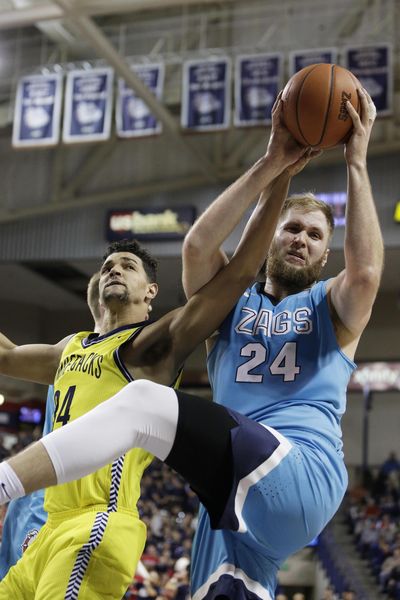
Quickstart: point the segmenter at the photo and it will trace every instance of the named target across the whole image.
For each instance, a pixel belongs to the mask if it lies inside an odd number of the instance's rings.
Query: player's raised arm
[[[62,352],[70,336],[53,345],[47,344],[32,344],[17,346],[2,334],[0,334],[0,373],[14,378],[31,381],[48,385],[53,383]]]
[[[352,136],[345,146],[345,156],[347,164],[348,190],[348,198],[346,212],[346,224],[344,248],[345,258],[345,269],[332,281],[330,291],[335,327],[339,344],[349,356],[353,355],[360,336],[368,321],[378,289],[383,266],[383,242],[367,169],[367,150],[371,132],[376,114],[376,109],[368,93],[360,88],[359,93],[361,104],[361,115],[360,117],[348,101],[347,108],[354,125]]]
[[[266,154],[257,161],[252,167],[221,194],[216,199],[199,218],[188,233],[184,241],[182,253],[183,261],[183,272],[182,276],[183,286],[188,299],[215,275],[228,261],[227,257],[221,248],[222,244],[232,232],[239,223],[248,209],[263,191],[269,194],[272,181],[289,166],[296,162],[306,149],[293,140],[281,123],[281,102],[279,96],[273,108],[272,115],[272,130]]]

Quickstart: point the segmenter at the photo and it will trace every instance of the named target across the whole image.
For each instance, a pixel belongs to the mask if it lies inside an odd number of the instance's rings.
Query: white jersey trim
[[[256,581],[247,576],[245,572],[242,570],[229,563],[222,563],[215,572],[211,574],[207,580],[192,596],[192,600],[202,600],[206,595],[211,585],[217,581],[223,575],[229,575],[235,579],[241,580],[249,591],[257,595],[262,600],[273,600],[269,592]]]
[[[258,482],[280,464],[292,448],[292,444],[281,434],[274,429],[261,423],[279,442],[279,445],[268,459],[261,464],[249,474],[239,481],[235,497],[234,510],[239,523],[238,532],[243,533],[247,531],[247,527],[242,515],[243,507],[250,487]]]

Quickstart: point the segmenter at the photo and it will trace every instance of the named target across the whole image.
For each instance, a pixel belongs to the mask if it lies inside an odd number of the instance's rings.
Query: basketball
[[[296,140],[302,145],[323,148],[327,148],[335,146],[346,141],[351,131],[353,125],[352,120],[346,108],[346,101],[349,100],[356,110],[360,113],[360,103],[357,90],[361,85],[355,76],[348,70],[335,64],[313,64],[304,68],[291,77],[284,89],[282,95],[284,123]]]

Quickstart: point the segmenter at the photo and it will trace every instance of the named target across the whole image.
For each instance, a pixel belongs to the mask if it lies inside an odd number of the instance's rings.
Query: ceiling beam
[[[127,61],[122,57],[100,29],[90,18],[80,15],[77,11],[76,4],[72,4],[67,0],[55,0],[56,4],[62,8],[66,17],[71,20],[84,38],[108,64],[114,68],[116,73],[123,79],[148,106],[152,112],[160,121],[164,127],[178,142],[184,151],[192,155],[196,170],[200,169],[209,181],[216,181],[217,175],[213,164],[198,148],[194,140],[183,136],[179,123],[133,71]]]
[[[4,210],[0,212],[0,224],[13,222],[25,219],[31,218],[63,212],[70,210],[82,209],[80,208],[106,204],[110,205],[125,200],[144,197],[155,194],[189,189],[200,186],[210,185],[210,182],[202,175],[197,175],[188,177],[174,178],[167,180],[151,181],[139,184],[132,184],[129,186],[106,191],[97,192],[90,194],[65,199],[61,202],[55,202],[8,211]]]
[[[173,8],[182,8],[183,6],[216,4],[216,0],[141,0],[115,1],[93,2],[80,0],[78,10],[80,15],[85,16],[97,16],[113,14],[117,14],[141,12],[158,9],[163,10]],[[20,9],[0,12],[0,29],[6,29],[24,27],[35,25],[39,21],[50,21],[56,19],[61,19],[65,16],[62,7],[49,3]],[[232,4],[240,0],[218,0],[218,4]]]

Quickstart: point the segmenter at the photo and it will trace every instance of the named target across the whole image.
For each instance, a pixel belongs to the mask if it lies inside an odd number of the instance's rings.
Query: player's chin
[[[121,302],[126,302],[128,298],[128,291],[123,288],[118,289],[113,287],[104,290],[103,299],[104,303],[107,304],[114,301]]]

